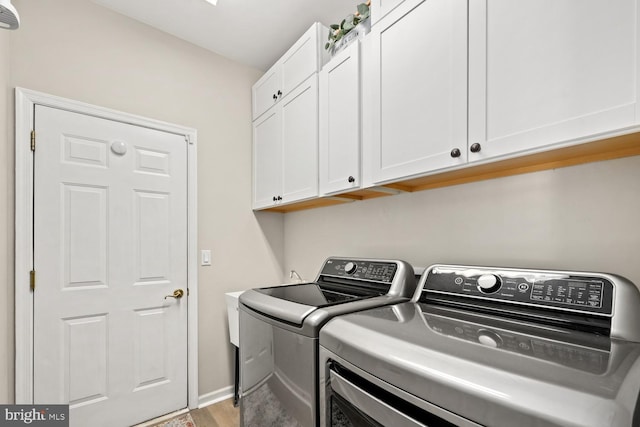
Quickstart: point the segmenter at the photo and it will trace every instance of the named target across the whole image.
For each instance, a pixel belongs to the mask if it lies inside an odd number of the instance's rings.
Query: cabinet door
[[[372,25],[376,24],[380,20],[390,12],[405,0],[372,0],[370,8],[371,20]]]
[[[263,75],[263,77],[254,84],[252,91],[253,121],[274,105],[282,95],[278,95],[278,91],[282,89],[282,85],[280,69],[280,63],[277,63]]]
[[[627,126],[636,122],[638,37],[637,32],[638,17],[636,0],[531,0],[523,1],[501,0],[474,0],[470,2],[469,65],[469,144],[479,143],[482,151],[468,154],[470,161],[541,148],[552,144],[569,143],[574,139]]]
[[[372,30],[373,44],[373,115],[374,128],[372,134],[372,174],[374,182],[379,183],[463,163],[466,159],[467,129],[467,0],[406,0],[380,21]],[[456,147],[460,152],[459,157],[452,157],[451,152]]]
[[[319,56],[320,43],[319,39],[320,24],[316,23],[310,27],[292,47],[285,53],[281,59],[282,85],[281,89],[285,97],[294,90],[298,85],[302,83],[309,77],[320,69]]]
[[[356,41],[333,58],[322,70],[319,77],[320,138],[319,145],[319,167],[320,193],[325,194],[343,191],[360,186],[360,94],[359,43]]]
[[[273,205],[277,202],[272,199],[281,195],[282,181],[282,155],[281,132],[281,114],[280,110],[276,105],[264,115],[253,123],[253,189],[254,193],[253,208],[257,209]]]
[[[287,203],[313,197],[318,195],[318,91],[317,74],[315,74],[287,96],[278,104],[282,111],[282,156],[283,162],[282,203]]]

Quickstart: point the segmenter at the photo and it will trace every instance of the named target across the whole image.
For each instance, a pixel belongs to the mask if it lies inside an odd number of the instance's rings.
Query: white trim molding
[[[188,283],[188,408],[197,409],[200,403],[198,391],[198,311],[197,202],[197,130],[135,115],[21,88],[16,88],[15,93],[16,120],[15,127],[15,345],[15,404],[33,404],[33,365],[34,361],[33,346],[33,294],[30,289],[30,272],[33,268],[32,226],[33,220],[33,156],[30,147],[30,137],[34,124],[34,113],[35,105],[46,106],[185,136],[187,143],[188,169],[187,173],[188,187]]]
[[[222,401],[234,397],[234,386],[232,385],[215,391],[207,393],[199,397],[199,403],[198,407],[201,408],[215,404]]]

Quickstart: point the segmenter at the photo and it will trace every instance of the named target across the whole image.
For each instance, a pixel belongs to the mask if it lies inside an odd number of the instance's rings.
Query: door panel
[[[274,105],[278,101],[277,92],[282,89],[281,65],[278,63],[268,70],[265,74],[252,88],[253,102],[253,119],[256,119]]]
[[[63,319],[64,329],[64,355],[63,359],[66,372],[64,372],[67,394],[64,399],[72,406],[94,403],[108,398],[108,371],[107,367],[108,331],[107,315],[98,315],[67,319]]]
[[[469,144],[481,143],[482,151],[468,155],[471,162],[542,147],[624,127],[637,123],[637,60],[638,20],[636,0],[619,0],[611,3],[594,0],[555,1],[543,0],[514,2],[509,0],[470,1],[469,34]]]
[[[62,215],[65,221],[64,228],[69,232],[62,234],[62,243],[64,250],[64,259],[68,261],[64,270],[64,276],[63,287],[68,288],[83,288],[107,285],[107,189],[103,187],[83,186],[63,184],[62,189]]]
[[[376,23],[404,1],[405,0],[372,0],[370,8],[371,10],[371,21],[372,25],[376,24]]]
[[[136,166],[135,171],[141,173],[148,173],[169,176],[169,153],[162,152],[142,149],[140,148],[136,148]]]
[[[101,167],[108,167],[107,146],[107,141],[102,141],[94,140],[71,136],[65,136],[63,144],[64,144],[63,155],[64,161],[68,163],[77,163],[83,165],[91,165]]]
[[[467,2],[459,0],[407,0],[372,28],[373,52],[372,80],[373,84],[373,164],[372,173],[374,182],[379,183],[464,163],[466,159],[464,155],[467,139]],[[459,148],[464,154],[457,158],[452,158],[450,153],[453,148]]]
[[[253,181],[253,205],[254,209],[273,205],[275,202],[274,197],[281,195],[282,183],[282,174],[281,111],[278,107],[275,107],[258,120],[254,122],[253,127]]]
[[[282,178],[282,193],[283,203],[318,196],[318,81],[315,74],[282,101],[282,155],[283,159]]]
[[[169,220],[170,196],[166,194],[135,191],[135,239],[137,251],[138,282],[162,280],[166,281],[169,275],[167,270],[170,263],[170,238],[169,234],[170,226]]]
[[[359,40],[335,56],[323,69],[320,74],[320,88],[319,99],[320,116],[319,170],[320,192],[324,194],[342,191],[360,186],[360,89]]]
[[[34,404],[70,403],[71,426],[108,426],[131,425],[187,406],[187,216],[186,143],[183,136],[36,105],[35,122],[38,144],[35,154],[34,195],[34,265],[38,279],[34,295]],[[184,299],[164,298],[178,288],[185,290]]]
[[[317,25],[313,24],[307,31],[283,56],[281,60],[282,80],[282,97],[288,96],[297,86],[303,82],[318,69],[318,51],[320,43],[318,41],[318,30]]]
[[[169,380],[167,360],[167,354],[164,350],[168,344],[167,340],[165,324],[167,316],[167,311],[165,307],[155,307],[153,308],[136,310],[134,327],[135,333],[135,350],[134,354],[135,376],[135,389],[138,390],[142,388],[154,386]]]

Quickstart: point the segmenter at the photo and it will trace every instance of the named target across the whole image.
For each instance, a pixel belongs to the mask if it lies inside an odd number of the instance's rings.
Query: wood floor
[[[233,406],[233,397],[221,402],[201,408],[189,411],[190,414],[197,427],[239,427],[239,408]],[[133,427],[160,427],[164,426],[171,421],[184,416],[184,411],[180,414],[170,418],[162,417],[162,421],[152,420]]]
[[[190,411],[190,413],[197,427],[239,427],[239,408],[233,406],[233,399],[228,399],[221,402],[201,408]]]

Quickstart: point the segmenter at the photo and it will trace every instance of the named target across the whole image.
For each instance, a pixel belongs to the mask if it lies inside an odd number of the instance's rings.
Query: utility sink
[[[230,342],[237,347],[239,347],[239,297],[245,291],[237,291],[235,292],[225,293],[225,297],[227,306],[228,319]]]

